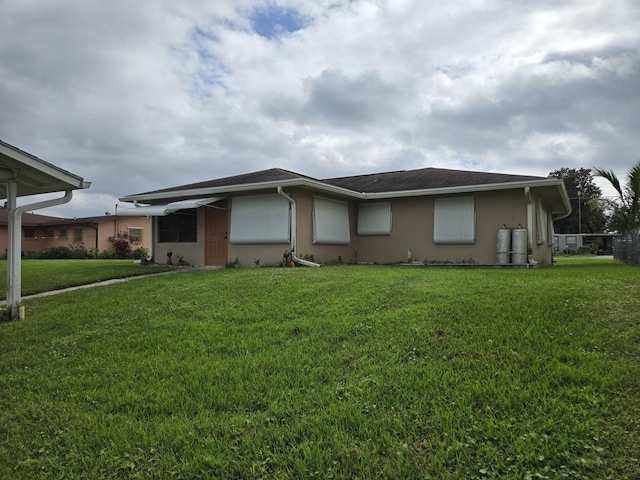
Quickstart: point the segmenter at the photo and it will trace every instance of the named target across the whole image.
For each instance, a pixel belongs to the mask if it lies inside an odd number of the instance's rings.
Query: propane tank
[[[511,263],[511,247],[512,233],[510,228],[505,224],[497,230],[497,242],[496,244],[497,262],[502,265]]]
[[[528,244],[527,229],[520,224],[512,230],[512,264],[527,264]]]

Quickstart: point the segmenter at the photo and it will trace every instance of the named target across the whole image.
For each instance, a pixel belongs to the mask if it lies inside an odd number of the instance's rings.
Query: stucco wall
[[[504,223],[512,228],[519,224],[529,229],[529,247],[534,259],[542,265],[550,264],[552,260],[552,238],[540,244],[536,240],[536,213],[538,198],[534,191],[531,196],[531,206],[528,206],[524,189],[504,190],[459,195],[473,196],[476,215],[476,239],[473,245],[443,245],[434,243],[434,208],[435,196],[392,199],[392,235],[357,236],[357,202],[349,203],[349,214],[351,242],[347,245],[325,245],[313,243],[313,192],[303,189],[291,189],[286,192],[296,201],[297,217],[297,253],[299,257],[313,256],[314,261],[324,264],[336,264],[339,258],[344,262],[396,263],[408,261],[407,254],[411,249],[413,260],[419,262],[470,262],[490,264],[497,263],[496,246],[497,231]],[[290,243],[263,245],[236,245],[228,243],[228,262],[237,261],[240,266],[277,265],[282,261],[284,252],[291,249]],[[184,256],[185,260],[194,265],[205,265],[205,236],[204,213],[202,207],[198,212],[198,243],[155,243],[153,249],[156,262],[162,263],[166,262],[166,251],[173,250],[173,262],[177,264],[177,256]],[[157,231],[157,221],[154,221],[154,238],[158,238]]]
[[[527,208],[523,190],[506,190],[493,192],[482,192],[473,194],[476,214],[476,240],[474,244],[464,245],[446,245],[434,243],[434,202],[436,197],[420,197],[396,199],[392,201],[392,234],[388,236],[358,236],[358,260],[365,262],[407,262],[410,249],[413,261],[423,262],[463,262],[496,263],[496,239],[497,231],[504,223],[512,227],[520,223],[526,225]],[[467,193],[460,196],[469,196]]]
[[[178,257],[183,257],[183,260],[194,266],[201,266],[205,265],[205,219],[204,208],[200,207],[197,212],[197,242],[159,242],[158,227],[157,217],[153,217],[153,237],[154,241],[151,253],[157,263],[166,263],[168,259],[167,252],[172,251],[172,263],[177,265],[179,260]]]

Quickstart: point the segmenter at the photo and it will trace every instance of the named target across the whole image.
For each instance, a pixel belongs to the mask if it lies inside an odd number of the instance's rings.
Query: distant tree
[[[604,206],[600,198],[602,193],[600,189],[594,182],[590,169],[561,168],[550,173],[548,177],[563,179],[572,208],[571,214],[567,217],[554,222],[555,233],[567,234],[576,233],[595,233],[604,232],[607,222],[607,218],[604,212]]]
[[[628,172],[627,181],[623,187],[613,170],[593,168],[597,175],[606,179],[614,188],[618,194],[618,198],[610,203],[611,208],[613,212],[610,219],[609,226],[609,231],[626,232],[640,226],[640,159]]]

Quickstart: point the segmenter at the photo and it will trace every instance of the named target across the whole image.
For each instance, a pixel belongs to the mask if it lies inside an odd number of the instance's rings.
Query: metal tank
[[[512,264],[526,264],[527,262],[528,246],[527,229],[520,224],[512,230]]]
[[[497,230],[497,239],[496,246],[497,260],[498,264],[503,265],[509,264],[511,261],[511,249],[512,233],[510,228],[505,224]]]

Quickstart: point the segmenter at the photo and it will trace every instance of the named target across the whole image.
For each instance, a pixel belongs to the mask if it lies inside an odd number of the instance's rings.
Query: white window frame
[[[331,199],[324,197],[314,196],[313,201],[313,244],[322,244],[345,245],[350,243],[349,207],[347,202]]]
[[[358,212],[357,235],[391,235],[392,227],[392,218],[391,201],[386,202],[366,203],[362,203],[358,205]]]
[[[142,243],[143,234],[144,228],[140,227],[127,227],[129,235],[129,240],[133,243]],[[139,230],[139,235],[135,235],[131,232],[134,231],[138,232]],[[134,239],[136,240],[131,240]]]
[[[473,196],[466,196],[464,197],[454,197],[436,198],[434,201],[434,244],[474,244],[476,239],[476,223],[475,200]]]
[[[282,196],[277,194],[268,194],[266,195],[258,195],[233,197],[231,203],[231,213],[229,241],[233,244],[271,244],[290,243],[291,225],[290,202]]]

